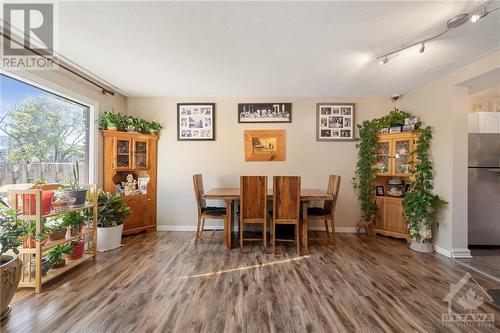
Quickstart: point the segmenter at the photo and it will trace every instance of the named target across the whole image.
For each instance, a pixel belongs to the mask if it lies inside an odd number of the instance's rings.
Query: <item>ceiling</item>
[[[477,8],[481,3],[441,1],[437,2],[399,2],[108,2],[59,2],[59,53],[104,79],[129,96],[387,96],[398,93],[403,93],[477,59],[500,49],[500,9],[474,24],[468,23],[427,44],[424,54],[418,54],[418,46],[402,52],[388,63],[380,67],[375,56],[425,36],[430,36],[445,28],[447,18]],[[492,7],[500,6],[499,0]]]

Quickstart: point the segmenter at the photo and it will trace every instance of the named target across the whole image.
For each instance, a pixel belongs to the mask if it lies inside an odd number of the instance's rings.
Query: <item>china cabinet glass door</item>
[[[134,139],[134,168],[137,169],[141,169],[148,168],[148,141],[146,140],[142,140]]]
[[[376,174],[381,175],[385,175],[390,173],[390,141],[380,141],[379,140],[378,145],[376,160],[375,169]]]
[[[130,169],[131,167],[131,149],[130,140],[126,139],[116,139],[115,144],[115,168],[118,169]]]
[[[410,166],[411,158],[410,160],[411,146],[411,140],[409,139],[394,140],[394,171],[393,171],[395,175],[406,176],[410,173]]]

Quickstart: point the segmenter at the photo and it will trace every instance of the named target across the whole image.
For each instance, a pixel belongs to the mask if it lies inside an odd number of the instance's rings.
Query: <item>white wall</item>
[[[163,98],[127,98],[128,113],[150,120],[157,120],[165,126],[159,141],[158,152],[158,226],[196,226],[196,208],[191,175],[201,172],[204,176],[205,190],[215,187],[239,187],[239,175],[301,175],[303,188],[311,188],[326,189],[329,174],[341,174],[342,180],[338,205],[338,217],[337,224],[339,228],[354,227],[359,221],[360,213],[358,201],[351,184],[351,180],[354,174],[357,152],[354,142],[316,142],[316,102],[356,102],[356,121],[359,122],[386,114],[394,106],[389,98],[291,98],[287,97],[273,98],[234,98],[211,97],[203,98],[168,97]],[[216,102],[216,141],[195,142],[177,141],[176,116],[176,104],[183,102]],[[286,162],[245,162],[243,130],[260,128],[286,129]],[[245,102],[292,102],[292,124],[238,124],[237,111],[237,104]]]
[[[496,69],[500,67],[500,50],[413,90],[405,94],[400,103],[401,107],[419,116],[423,122],[434,127],[434,138],[432,144],[432,151],[435,173],[435,192],[444,198],[449,203],[442,213],[439,226],[436,231],[435,244],[441,249],[449,252],[456,257],[469,256],[467,248],[467,130],[467,89],[460,87],[461,83]]]

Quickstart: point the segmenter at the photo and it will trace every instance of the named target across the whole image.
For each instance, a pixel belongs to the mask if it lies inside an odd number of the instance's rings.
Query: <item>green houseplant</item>
[[[79,211],[74,211],[72,212],[68,212],[63,215],[61,225],[65,227],[66,227],[69,232],[66,234],[68,239],[68,236],[73,236],[77,235],[85,224],[85,216]]]
[[[65,193],[71,203],[72,200],[72,206],[81,206],[85,204],[86,196],[88,189],[86,188],[81,188],[80,183],[80,172],[79,163],[75,162],[73,166],[71,171],[69,180],[67,182],[70,188],[65,190]]]
[[[121,198],[119,195],[114,195],[110,193],[100,190],[98,196],[98,210],[97,233],[97,250],[101,251],[105,251],[120,247],[121,243],[121,236],[123,229],[123,224],[125,220],[130,214],[131,210]]]
[[[421,121],[416,121],[415,130],[419,135],[414,155],[418,163],[413,164],[414,179],[410,185],[410,190],[406,192],[403,201],[403,212],[409,226],[412,242],[429,243],[430,237],[430,227],[437,222],[436,217],[439,209],[445,203],[439,196],[432,194],[432,185],[433,181],[432,164],[429,158],[430,142],[432,138],[432,129],[428,127],[422,128]],[[365,122],[358,126],[360,135],[360,142],[358,146],[358,157],[353,185],[360,201],[363,220],[370,222],[375,218],[378,212],[375,199],[375,190],[373,183],[377,171],[374,166],[376,161],[376,152],[378,147],[377,136],[380,130],[396,125],[404,124],[404,119],[414,117],[412,114],[395,108],[388,115]]]
[[[157,122],[153,121],[147,124],[147,126],[151,134],[156,135],[154,134],[159,135],[160,132],[162,128],[161,124]]]
[[[108,130],[117,130],[118,128],[118,122],[119,114],[114,114],[116,113],[112,112],[105,111],[99,115],[97,122],[99,129],[103,130],[107,129]]]
[[[7,206],[3,200],[0,200],[0,274],[1,278],[0,309],[0,317],[3,318],[8,315],[10,307],[10,303],[18,286],[21,276],[22,264],[17,255],[19,254],[18,248],[22,242],[22,237],[26,231],[23,225],[17,218],[15,210]]]
[[[56,217],[52,217],[47,219],[46,227],[48,228],[49,232],[48,236],[50,241],[58,240],[64,238],[66,233],[66,228],[63,224],[62,218],[58,216]]]
[[[60,244],[55,246],[48,251],[47,252],[45,257],[46,257],[51,264],[51,268],[59,268],[64,266],[65,264],[65,260],[62,256],[66,254],[71,254],[73,250],[72,249],[71,245],[67,243],[64,244]]]
[[[403,201],[403,209],[405,217],[408,223],[410,234],[412,241],[409,247],[414,250],[422,252],[432,252],[432,245],[430,241],[432,236],[432,226],[437,223],[437,214],[440,208],[447,203],[438,196],[432,193],[433,187],[433,171],[432,164],[429,158],[430,143],[432,139],[432,131],[430,127],[426,127],[418,130],[419,136],[414,154],[417,162],[413,164],[414,179],[411,184],[409,191],[405,195]]]

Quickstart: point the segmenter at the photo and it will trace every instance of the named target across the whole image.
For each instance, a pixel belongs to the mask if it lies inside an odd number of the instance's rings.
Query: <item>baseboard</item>
[[[192,232],[196,232],[196,225],[157,225],[157,231],[168,231],[187,232],[185,231]],[[337,233],[356,233],[356,227],[337,227],[336,230]],[[209,225],[205,225],[205,229],[219,229],[223,228],[223,224],[219,223],[217,224],[213,223]],[[325,228],[318,227],[314,227],[309,230],[316,230],[321,231]]]
[[[451,253],[452,252],[448,250],[443,248],[436,245],[433,245],[434,251],[439,254],[440,254],[449,258],[452,258]]]
[[[451,257],[455,259],[471,259],[473,258],[469,249],[463,248],[454,248],[456,249],[451,249]]]

